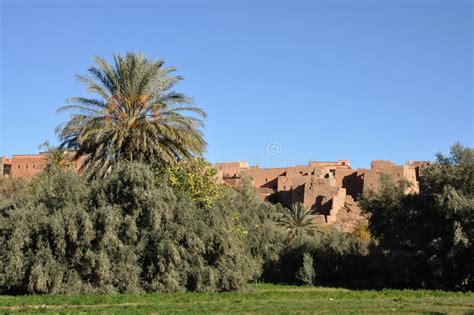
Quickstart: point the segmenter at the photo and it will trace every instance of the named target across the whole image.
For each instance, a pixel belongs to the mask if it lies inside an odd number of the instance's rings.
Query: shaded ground
[[[14,313],[18,312],[37,313],[79,313],[83,312],[124,314],[135,313],[240,313],[380,313],[438,313],[461,314],[474,314],[474,292],[465,293],[419,290],[403,290],[359,291],[314,287],[302,287],[264,284],[251,286],[247,292],[217,293],[168,293],[104,295],[62,296],[0,296],[0,313]]]

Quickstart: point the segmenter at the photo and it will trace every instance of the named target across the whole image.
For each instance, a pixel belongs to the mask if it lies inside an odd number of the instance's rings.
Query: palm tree
[[[307,234],[312,235],[316,230],[316,226],[314,222],[315,215],[307,208],[301,203],[293,204],[291,208],[285,208],[285,210],[278,222],[279,225],[283,227],[288,231],[289,239],[302,236],[303,234]]]
[[[175,92],[172,88],[183,78],[173,74],[177,69],[170,67],[164,67],[164,60],[150,60],[139,54],[129,53],[124,56],[114,54],[114,64],[110,65],[102,58],[95,56],[94,60],[96,65],[88,69],[91,76],[77,76],[77,78],[87,86],[88,91],[96,94],[96,98],[75,97],[68,100],[68,105],[62,107],[57,111],[73,111],[68,122],[56,129],[62,142],[61,147],[76,151],[75,159],[84,156],[82,168],[88,176],[99,177],[105,176],[112,166],[120,161],[141,161],[147,163],[172,164],[180,160],[202,155],[206,146],[202,131],[203,125],[201,118],[207,117],[204,111],[191,105],[193,100],[183,94]]]

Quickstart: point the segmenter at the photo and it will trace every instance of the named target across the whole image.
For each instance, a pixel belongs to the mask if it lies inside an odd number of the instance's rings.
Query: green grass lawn
[[[32,313],[36,312],[47,313],[112,313],[116,314],[141,313],[195,313],[199,314],[206,313],[384,313],[438,313],[461,314],[474,314],[474,292],[466,293],[420,290],[399,290],[361,291],[316,287],[302,287],[264,284],[266,285],[252,285],[246,292],[218,293],[163,293],[67,296],[0,296],[0,313],[21,312]]]

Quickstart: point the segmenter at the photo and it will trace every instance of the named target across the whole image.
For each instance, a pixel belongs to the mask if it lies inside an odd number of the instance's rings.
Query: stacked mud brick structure
[[[418,182],[424,168],[430,165],[430,162],[409,161],[404,165],[397,165],[389,161],[372,161],[370,169],[352,169],[348,160],[339,160],[334,162],[310,162],[306,165],[280,168],[261,168],[257,166],[249,166],[245,161],[215,164],[224,183],[231,186],[239,185],[242,180],[247,179],[257,188],[260,195],[263,200],[282,204],[288,207],[295,203],[300,202],[318,214],[317,221],[330,224],[334,223],[344,230],[351,230],[365,217],[357,203],[358,198],[367,189],[378,190],[381,174],[388,174],[393,181],[405,180],[411,183],[409,190],[415,192],[419,190]]]

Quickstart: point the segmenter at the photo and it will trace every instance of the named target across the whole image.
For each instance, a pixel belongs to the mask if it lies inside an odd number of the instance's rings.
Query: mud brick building
[[[37,154],[12,155],[12,158],[0,157],[0,178],[29,178],[43,171],[46,165],[49,152],[42,152]],[[70,166],[76,171],[79,171],[81,164],[80,158],[78,161],[73,161]]]
[[[388,174],[393,181],[406,180],[412,184],[407,193],[416,192],[419,188],[418,182],[423,170],[432,163],[425,161],[409,161],[404,165],[397,165],[389,161],[376,160],[371,162],[371,169],[352,169],[348,160],[339,160],[334,162],[321,162],[311,161],[307,165],[303,165],[280,168],[261,168],[257,166],[249,166],[247,162],[243,161],[215,164],[224,183],[231,186],[238,185],[245,177],[256,187],[262,199],[276,203],[280,203],[288,207],[295,203],[300,202],[318,214],[317,221],[328,224],[335,223],[345,230],[352,230],[357,223],[364,219],[364,215],[358,205],[357,200],[364,191],[368,189],[378,190],[381,174]]]

